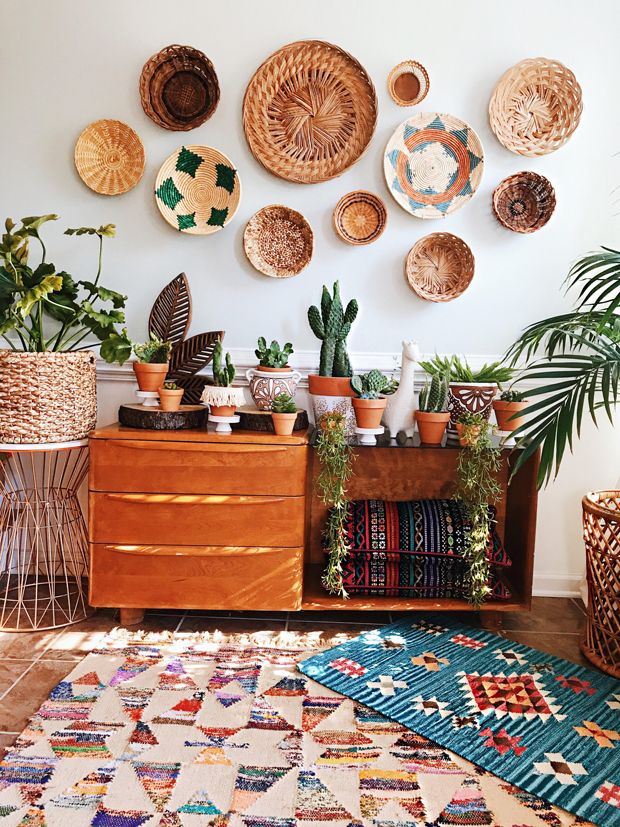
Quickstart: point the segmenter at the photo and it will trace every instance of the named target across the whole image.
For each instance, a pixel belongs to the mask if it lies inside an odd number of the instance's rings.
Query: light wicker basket
[[[75,166],[80,177],[88,187],[99,194],[116,195],[126,192],[135,186],[141,179],[144,171],[145,157],[143,145],[137,133],[125,123],[117,120],[104,119],[92,123],[83,130],[76,143],[74,153]]]
[[[312,257],[314,240],[312,228],[301,213],[282,205],[269,205],[258,211],[249,221],[244,232],[244,250],[249,261],[257,270],[265,275],[276,278],[288,278],[298,275],[309,263]]]
[[[582,652],[596,667],[620,679],[620,490],[604,490],[587,494],[582,500],[584,537],[586,554],[588,593],[587,623],[581,645]]]
[[[33,443],[64,442],[84,438],[96,423],[97,406],[96,393],[96,356],[91,350],[63,353],[50,352],[38,353],[0,350],[0,443]]]
[[[455,299],[467,289],[474,275],[475,259],[469,246],[460,238],[449,233],[434,233],[420,239],[410,250],[405,263],[405,276],[409,285],[420,298],[435,302],[446,302]]]
[[[582,91],[572,71],[558,61],[541,58],[533,58],[521,61],[506,71],[498,83],[492,95],[489,106],[489,116],[490,126],[500,142],[512,152],[526,156],[540,156],[555,151],[567,141],[578,126],[583,108]]]
[[[529,171],[523,171],[510,176],[501,181],[494,191],[492,199],[493,210],[496,217],[503,226],[512,231],[525,234],[535,232],[544,226],[549,220],[555,209],[556,201],[554,189],[550,181],[542,175]]]
[[[370,192],[359,190],[344,195],[338,202],[334,210],[333,217],[334,227],[337,234],[343,241],[352,245],[364,245],[374,242],[384,231],[387,220],[387,211],[383,200],[378,196]]]

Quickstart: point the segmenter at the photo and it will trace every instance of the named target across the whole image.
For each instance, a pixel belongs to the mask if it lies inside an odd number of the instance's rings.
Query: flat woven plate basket
[[[89,188],[102,195],[117,195],[128,191],[140,181],[144,172],[145,160],[144,148],[139,137],[133,129],[121,121],[104,119],[92,123],[83,130],[76,143],[74,153],[75,166],[80,177]]]
[[[203,52],[192,47],[174,44],[164,48],[149,59],[143,67],[139,84],[140,95],[143,108],[148,117],[161,127],[169,130],[184,131],[193,129],[205,122],[214,113],[219,101],[219,83],[213,64]]]
[[[479,137],[469,125],[452,115],[437,113],[420,113],[401,123],[389,140],[384,154],[384,173],[389,190],[397,202],[407,211],[415,216],[423,219],[444,217],[463,206],[474,194],[482,177],[484,153]]]
[[[409,285],[420,298],[435,302],[446,302],[455,299],[467,289],[474,275],[474,257],[469,247],[462,239],[449,233],[439,233],[428,235],[420,239],[410,250],[405,263],[405,276]]]
[[[493,210],[499,222],[508,229],[520,233],[532,233],[544,226],[549,220],[555,209],[556,201],[554,189],[550,181],[542,175],[529,171],[523,171],[510,176],[501,181],[494,191],[492,199]]]
[[[498,83],[492,95],[489,106],[489,116],[490,126],[500,142],[512,152],[526,156],[540,156],[555,151],[567,141],[578,126],[582,111],[582,91],[572,71],[558,61],[541,58],[533,58],[521,61],[506,71]]]
[[[397,64],[391,71],[388,77],[388,90],[394,102],[401,106],[411,106],[419,103],[427,96],[430,86],[430,82],[428,74],[424,66],[416,61],[408,60]]]
[[[250,81],[245,94],[243,106],[243,123],[246,136],[252,154],[267,170],[284,179],[301,183],[313,183],[331,179],[341,174],[358,160],[369,144],[375,129],[377,114],[375,87],[361,64],[350,55],[338,47],[322,41],[310,40],[289,44],[270,56],[258,69]]]
[[[282,205],[269,205],[260,210],[249,220],[244,233],[244,250],[250,262],[257,270],[265,275],[277,278],[286,278],[298,275],[310,262],[313,251],[313,231],[306,219],[299,212]]]
[[[333,216],[335,231],[342,240],[353,245],[363,245],[371,243],[379,237],[385,228],[387,220],[387,212],[384,202],[375,194],[365,191],[355,191],[347,194],[339,200],[334,210]]]
[[[231,219],[239,206],[241,194],[240,182],[235,168],[227,157],[212,147],[197,145],[187,145],[179,148],[166,159],[158,173],[155,186],[155,198],[160,211],[167,222],[176,229],[189,234],[206,235],[222,229]]]

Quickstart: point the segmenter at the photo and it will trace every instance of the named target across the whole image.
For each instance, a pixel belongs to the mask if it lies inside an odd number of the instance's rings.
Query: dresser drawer
[[[301,605],[303,566],[303,548],[287,548],[183,546],[91,544],[90,604],[94,606],[111,606],[127,608],[165,608],[247,610],[298,610]]]
[[[90,540],[97,543],[147,544],[220,545],[276,547],[298,547],[304,544],[305,497],[170,494],[130,493],[110,493],[90,492]]]
[[[305,493],[307,447],[274,444],[200,443],[180,440],[172,442],[151,440],[107,439],[90,439],[90,489],[97,491],[217,494],[273,494],[299,497]]]

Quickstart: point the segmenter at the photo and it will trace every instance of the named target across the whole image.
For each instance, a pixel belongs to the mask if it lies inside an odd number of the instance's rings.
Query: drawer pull
[[[254,445],[247,447],[238,444],[224,445],[210,443],[147,441],[117,440],[107,440],[108,445],[116,448],[133,449],[144,451],[159,451],[188,452],[203,454],[207,453],[233,455],[246,455],[260,453],[283,453],[292,447],[288,445]]]
[[[265,547],[236,547],[228,546],[217,547],[185,546],[180,552],[176,546],[156,546],[136,544],[137,545],[106,545],[105,548],[116,553],[149,557],[153,556],[174,557],[241,557],[273,554],[282,550]]]
[[[223,505],[236,506],[260,506],[277,503],[283,503],[292,499],[299,499],[299,497],[265,496],[219,495],[171,494],[139,493],[106,493],[102,495],[108,500],[126,502],[135,504],[154,505],[170,504],[179,505],[208,505],[219,506]]]

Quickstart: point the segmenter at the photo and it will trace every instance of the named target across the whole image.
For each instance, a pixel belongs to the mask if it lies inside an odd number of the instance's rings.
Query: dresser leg
[[[490,631],[497,632],[501,629],[502,613],[497,611],[490,610],[490,611],[479,612],[482,627],[486,630]]]
[[[128,608],[120,608],[120,623],[122,627],[133,626],[139,624],[144,620],[144,609]]]

